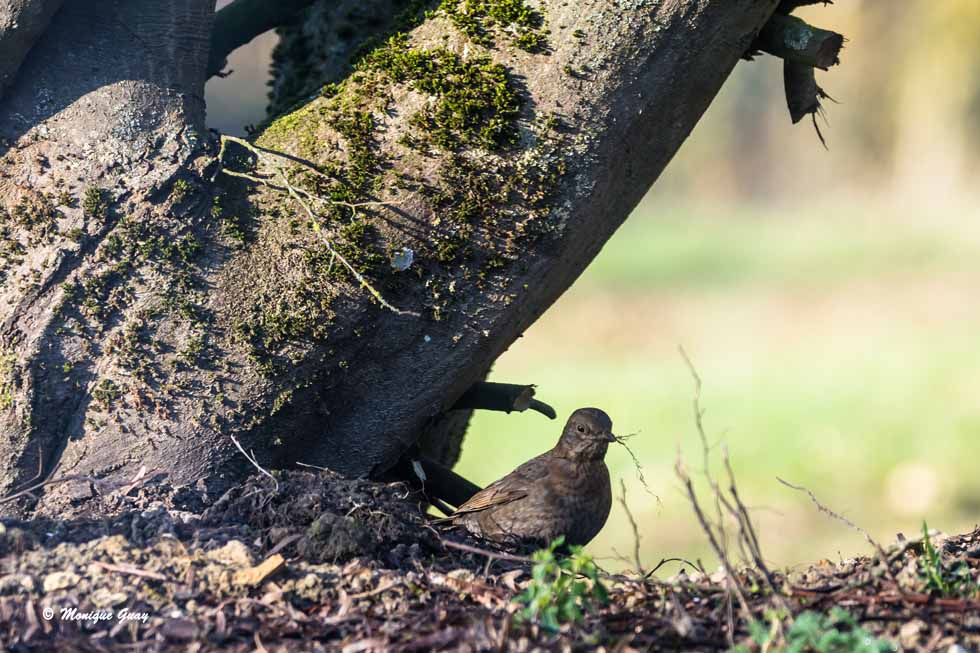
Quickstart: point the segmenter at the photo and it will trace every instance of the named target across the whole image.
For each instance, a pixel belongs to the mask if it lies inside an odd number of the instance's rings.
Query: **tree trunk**
[[[34,44],[47,27],[52,17],[62,4],[62,0],[0,0],[0,97],[12,81],[19,67]]]
[[[662,171],[775,8],[775,0],[679,0],[671,2],[540,1],[530,12],[495,11],[496,3],[446,3],[407,32],[367,54],[349,77],[266,127],[249,148],[202,134],[203,94],[212,3],[189,0],[66,0],[0,104],[2,241],[3,294],[0,363],[0,492],[6,493],[40,475],[73,475],[80,480],[48,486],[36,505],[25,500],[17,510],[72,511],[107,481],[130,478],[143,466],[181,483],[202,482],[221,490],[252,469],[236,442],[268,469],[306,462],[353,475],[381,475],[420,444],[442,462],[453,462],[463,421],[445,412],[578,276]]]

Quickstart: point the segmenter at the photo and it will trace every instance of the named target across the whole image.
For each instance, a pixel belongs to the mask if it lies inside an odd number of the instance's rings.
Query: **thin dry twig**
[[[807,494],[810,499],[819,511],[844,524],[850,528],[858,532],[873,546],[877,546],[875,542],[868,532],[842,515],[832,510],[822,503],[819,500],[812,491],[805,487],[792,484],[777,476],[777,481],[789,488]]]
[[[657,500],[658,504],[663,505],[660,497],[650,489],[645,479],[642,468],[638,458],[626,441],[637,434],[635,433],[624,436],[617,436],[616,441],[626,449],[631,458],[639,480],[646,492]]]
[[[703,386],[701,377],[683,346],[678,347],[679,352],[686,364],[695,384],[694,395],[692,399],[692,404],[696,429],[702,444],[703,461],[705,474],[710,478],[709,467],[709,461],[710,447],[703,424],[703,419],[704,411],[700,404]]]
[[[735,571],[731,564],[726,550],[718,539],[714,529],[705,516],[699,502],[690,477],[685,470],[679,451],[675,467],[676,473],[686,489],[688,497],[700,525],[715,553],[719,558],[726,573],[727,584],[737,598],[741,608],[747,619],[752,619],[752,613],[736,575]],[[729,624],[729,642],[734,643],[734,624]]]
[[[777,589],[774,579],[765,562],[749,513],[739,495],[727,451],[723,455],[729,478],[728,491],[732,499],[727,498],[710,471],[710,446],[703,422],[704,411],[700,403],[703,384],[700,375],[683,347],[679,347],[680,354],[685,362],[694,381],[695,389],[692,405],[696,429],[702,446],[704,473],[714,498],[718,521],[712,524],[705,515],[698,500],[690,478],[684,469],[679,450],[676,466],[677,475],[683,482],[695,514],[713,549],[720,559],[725,570],[729,585],[734,593],[747,620],[752,620],[752,615],[728,555],[728,536],[725,529],[725,514],[733,519],[737,527],[736,541],[746,562],[751,561],[764,578],[774,598],[784,608],[787,604]],[[734,643],[734,618],[730,605],[728,610],[729,640]]]
[[[633,533],[633,562],[636,572],[642,577],[647,577],[643,568],[640,553],[640,537],[638,526],[628,505],[626,498],[626,486],[624,481],[620,478],[620,483],[621,493],[618,499],[624,510]]]
[[[25,486],[30,486],[44,477],[44,454],[42,445],[39,442],[38,447],[38,469],[36,475],[25,482]],[[52,473],[53,474],[55,470],[53,468]],[[49,474],[50,479],[51,474]],[[57,464],[55,468],[57,468]]]
[[[902,594],[906,593],[892,569],[888,555],[877,541],[867,531],[840,514],[821,503],[812,491],[805,487],[792,484],[778,477],[777,481],[789,488],[806,494],[819,511],[840,522],[861,534],[876,552],[885,568],[886,573],[896,586],[897,590]]]
[[[159,472],[158,468],[149,469],[143,464],[128,484],[117,489],[118,494],[121,496],[127,496],[132,490],[141,485],[158,474]]]
[[[297,461],[295,464],[298,466],[317,470],[322,471],[328,471],[326,472],[332,471],[327,468],[320,466],[305,463]]]
[[[352,600],[366,598],[377,595],[389,590],[400,586],[403,584],[401,580],[384,579],[379,584],[379,586],[371,590],[355,594],[349,595],[348,598]]]
[[[484,556],[491,559],[495,559],[533,564],[534,560],[528,557],[522,556],[484,549],[470,545],[440,538],[443,545],[447,547],[452,548],[466,552]]]
[[[258,463],[253,454],[247,453],[234,435],[229,435],[232,441],[238,449],[245,457],[259,472],[272,480],[274,484],[274,491],[279,492],[279,482],[275,477]]]
[[[303,533],[294,533],[285,537],[281,540],[266,553],[267,556],[271,556],[281,551],[290,545],[299,540],[303,537]]]
[[[673,557],[669,558],[662,558],[661,561],[644,576],[645,580],[649,578],[665,565],[671,562],[680,562],[689,566],[696,571],[704,573],[704,570],[694,563],[686,559],[678,557]]]
[[[175,582],[162,574],[141,569],[131,565],[123,564],[112,564],[94,560],[91,564],[101,569],[111,572],[154,580]]]
[[[787,603],[777,588],[774,577],[765,562],[756,532],[747,508],[742,501],[738,492],[734,474],[727,448],[724,448],[723,459],[729,481],[729,492],[735,503],[734,507],[725,501],[726,507],[739,524],[739,535],[757,569],[762,573],[763,577],[773,596],[782,608],[788,609]]]
[[[36,483],[0,499],[0,504],[4,504],[24,496],[30,495],[35,491],[41,488],[73,481],[86,481],[92,483],[97,483],[101,480],[85,475],[81,475],[76,474],[62,477],[55,479],[50,478]],[[52,476],[57,470],[57,466],[52,471]]]

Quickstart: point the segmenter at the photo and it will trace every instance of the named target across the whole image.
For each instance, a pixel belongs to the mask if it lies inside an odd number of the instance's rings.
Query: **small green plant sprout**
[[[813,611],[803,612],[797,616],[781,638],[779,624],[782,617],[775,611],[768,611],[767,616],[773,622],[771,626],[761,621],[753,621],[748,628],[755,647],[742,644],[733,649],[733,653],[747,653],[753,650],[760,650],[772,653],[893,653],[898,649],[886,639],[877,638],[860,626],[852,615],[842,608],[834,607],[827,616]]]
[[[0,410],[5,410],[11,407],[13,404],[15,385],[14,376],[17,360],[16,354],[7,351],[0,353]]]
[[[533,554],[532,579],[525,591],[515,599],[525,606],[518,614],[518,619],[537,623],[547,630],[556,632],[563,623],[581,622],[585,613],[608,602],[608,592],[598,577],[598,569],[591,556],[585,554],[580,546],[570,546],[568,557],[560,557],[555,552],[564,545],[564,537],[560,537],[551,542],[548,548],[539,550]]]
[[[170,196],[170,198],[174,204],[179,204],[187,197],[191,189],[190,185],[185,179],[179,179],[174,182]]]
[[[82,207],[86,216],[100,220],[105,220],[108,214],[109,204],[106,193],[103,189],[95,187],[90,187],[85,190],[82,202]]]
[[[66,207],[75,207],[75,198],[68,191],[63,189],[59,192],[57,201],[58,205]]]
[[[918,561],[918,571],[927,591],[943,597],[964,597],[973,596],[980,593],[980,584],[973,579],[970,567],[964,560],[958,560],[948,565],[944,563],[940,554],[932,543],[927,524],[924,520],[922,528],[922,544],[923,552]]]
[[[121,397],[122,391],[116,383],[109,379],[103,379],[95,388],[91,393],[93,401],[103,409],[107,411],[111,409],[115,401]]]

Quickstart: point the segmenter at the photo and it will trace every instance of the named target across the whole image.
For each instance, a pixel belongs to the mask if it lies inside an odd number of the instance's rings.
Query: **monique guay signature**
[[[74,607],[65,607],[60,610],[60,621],[86,621],[95,622],[116,620],[121,621],[138,621],[145,624],[149,618],[149,613],[131,611],[127,608],[123,608],[118,611],[114,611],[110,609],[82,612]],[[42,612],[45,619],[49,620],[55,617],[56,611],[49,607],[45,607]]]

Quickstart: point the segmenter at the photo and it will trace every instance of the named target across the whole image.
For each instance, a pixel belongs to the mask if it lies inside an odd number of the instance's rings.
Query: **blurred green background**
[[[800,12],[813,23],[842,31],[850,38],[841,65],[818,80],[841,104],[827,103],[826,152],[808,124],[790,126],[782,95],[781,64],[768,57],[740,65],[666,173],[581,278],[495,365],[493,380],[537,383],[539,397],[555,405],[563,419],[577,406],[599,406],[612,415],[617,433],[628,433],[651,492],[643,489],[628,453],[615,446],[607,457],[616,489],[621,478],[640,529],[642,555],[647,566],[669,556],[702,557],[709,566],[715,564],[672,471],[679,450],[694,474],[701,469],[701,454],[692,416],[693,382],[677,347],[684,346],[704,379],[702,405],[716,463],[727,445],[746,502],[751,504],[767,556],[778,567],[868,552],[862,537],[816,511],[806,497],[778,484],[776,476],[811,488],[823,501],[887,543],[899,532],[914,533],[926,517],[931,526],[950,532],[968,530],[980,521],[980,218],[976,186],[980,149],[980,7],[974,0],[904,0],[900,4],[863,0]],[[457,470],[484,485],[553,445],[561,426],[534,413],[479,415],[471,426]],[[261,119],[265,68],[275,36],[267,35],[232,56],[233,76],[208,83],[208,104],[211,124],[231,133]],[[621,506],[616,505],[604,531],[588,548],[612,568],[624,566],[617,556],[632,554],[633,538]]]

